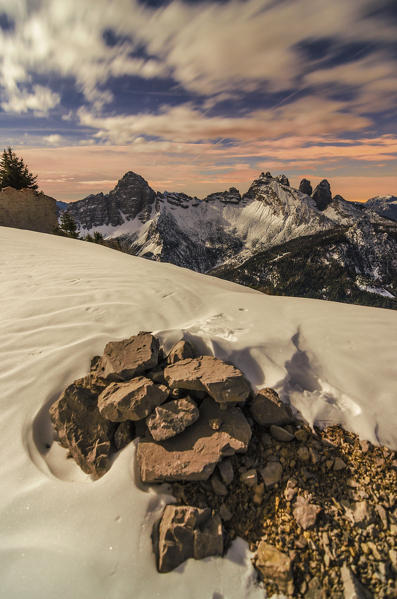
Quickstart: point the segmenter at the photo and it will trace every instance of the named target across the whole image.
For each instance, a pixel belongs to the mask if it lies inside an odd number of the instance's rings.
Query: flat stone
[[[170,572],[186,560],[190,558],[199,559],[216,555],[223,555],[223,536],[221,518],[217,515],[212,515],[210,508],[202,509],[189,506],[179,506],[167,505],[160,520],[154,527],[152,537],[154,551],[156,556],[157,568],[160,573]]]
[[[279,461],[269,461],[266,466],[262,468],[260,472],[266,487],[270,487],[277,483],[281,480],[282,472],[283,471],[282,466]]]
[[[250,386],[248,382],[241,371],[234,366],[226,363],[212,356],[202,356],[198,358],[182,360],[167,367],[164,372],[166,380],[171,388],[177,388],[196,391],[205,391],[216,401],[220,403],[237,402],[244,402],[250,394]]]
[[[170,365],[183,360],[195,357],[195,352],[193,346],[189,342],[185,340],[181,340],[174,345],[171,350],[167,358],[167,363]]]
[[[110,457],[113,450],[113,438],[116,426],[104,418],[100,413],[97,406],[97,387],[90,375],[72,382],[51,406],[49,412],[52,423],[57,433],[60,444],[69,451],[73,459],[86,474],[90,474],[93,478],[98,479],[109,470],[111,464]]]
[[[344,599],[372,599],[372,595],[360,582],[353,573],[349,567],[345,563],[341,568],[341,573],[342,581],[343,585]]]
[[[297,523],[305,530],[313,527],[316,522],[317,516],[321,511],[321,507],[317,505],[310,503],[310,501],[303,496],[299,495],[295,502],[293,511],[293,515]]]
[[[151,415],[147,418],[146,422],[149,430],[154,440],[161,441],[171,438],[181,433],[188,427],[192,425],[199,417],[199,411],[195,402],[189,398],[184,398],[168,402],[154,409]]]
[[[155,385],[151,379],[141,376],[124,383],[114,382],[110,383],[103,392],[99,395],[98,402],[98,407],[100,412],[103,417],[113,422],[122,422],[128,420],[137,421],[147,417],[156,407],[165,402],[169,395],[169,391],[164,385]]]
[[[262,426],[279,425],[284,425],[293,422],[292,414],[288,406],[282,403],[276,391],[270,388],[265,388],[261,390],[260,389],[250,405],[250,412],[256,423]]]
[[[130,379],[151,369],[157,366],[159,353],[159,343],[157,339],[149,333],[142,332],[137,335],[121,341],[115,341],[107,343],[105,347],[103,356],[96,363],[94,372],[100,377],[108,381],[121,381]]]
[[[200,405],[200,417],[195,423],[176,437],[157,443],[148,438],[140,439],[137,450],[137,455],[142,481],[146,483],[189,480],[208,480],[217,465],[223,457],[230,456],[237,452],[246,453],[251,436],[251,429],[245,417],[240,409],[236,407],[223,410],[212,400],[208,398]],[[220,430],[214,431],[209,424],[210,419],[221,418],[222,424]]]
[[[289,442],[293,440],[294,439],[294,435],[289,432],[289,431],[282,427],[277,425],[271,425],[270,428],[270,432],[273,437],[277,440],[281,442]]]
[[[255,565],[263,577],[264,581],[269,581],[275,583],[280,591],[290,594],[293,594],[293,584],[292,565],[291,560],[288,555],[279,551],[276,547],[265,542],[266,541],[260,541],[255,558]]]

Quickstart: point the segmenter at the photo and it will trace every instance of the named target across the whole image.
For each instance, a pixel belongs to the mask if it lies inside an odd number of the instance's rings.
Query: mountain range
[[[118,182],[114,189],[107,194],[99,193],[71,203],[58,203],[59,212],[67,210],[77,222],[81,238],[98,230],[107,240],[117,240],[122,251],[153,260],[170,263],[237,282],[272,294],[293,295],[397,308],[397,198],[393,196],[373,198],[364,203],[350,202],[339,196],[333,196],[328,180],[322,180],[313,191],[309,180],[303,178],[298,189],[293,188],[285,175],[272,176],[269,172],[260,174],[243,196],[236,188],[209,195],[203,199],[176,192],[155,192],[141,175],[128,171]]]

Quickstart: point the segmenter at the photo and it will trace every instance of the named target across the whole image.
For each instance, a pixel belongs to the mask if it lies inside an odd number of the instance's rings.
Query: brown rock
[[[232,408],[222,411],[218,405],[210,399],[205,399],[200,408],[200,417],[195,423],[178,436],[158,443],[149,438],[141,439],[138,445],[137,455],[142,481],[148,483],[156,482],[190,480],[207,480],[213,472],[216,466],[223,457],[232,455],[236,452],[246,452],[251,436],[251,429],[245,417],[239,408]],[[223,425],[219,431],[214,431],[209,424],[210,419],[216,418],[222,416]]]
[[[133,422],[129,421],[126,421],[119,424],[114,434],[114,445],[117,451],[121,450],[131,442],[135,437],[135,427]]]
[[[294,435],[289,432],[289,431],[282,427],[277,425],[271,425],[270,428],[270,432],[273,438],[281,442],[289,442],[293,440],[294,439]]]
[[[267,464],[260,472],[266,486],[266,487],[270,487],[277,483],[281,480],[282,472],[282,467],[279,461],[269,461]]]
[[[187,427],[192,425],[199,417],[199,411],[195,402],[189,398],[183,398],[163,404],[155,409],[146,421],[148,428],[154,440],[159,441],[165,440],[171,438],[184,431]]]
[[[276,391],[270,388],[263,388],[265,389],[260,389],[250,405],[250,411],[252,416],[256,423],[262,426],[279,425],[284,425],[294,421],[289,407],[282,403]]]
[[[97,363],[95,372],[100,377],[108,381],[121,381],[130,379],[158,365],[159,343],[157,339],[149,333],[142,332],[137,335],[121,341],[108,342],[105,347],[104,354]]]
[[[212,356],[202,356],[198,358],[182,360],[174,364],[167,367],[164,372],[166,380],[171,388],[177,388],[200,391],[206,391],[216,401],[220,403],[235,402],[242,402],[246,400],[250,393],[250,386],[241,371],[232,365],[226,363]]]
[[[298,496],[294,505],[293,514],[296,521],[304,530],[306,530],[313,527],[316,521],[318,515],[321,511],[321,507],[317,505],[309,503],[311,502],[302,496]]]
[[[195,353],[193,347],[189,342],[185,340],[181,340],[174,345],[171,350],[167,358],[167,363],[170,365],[183,360],[195,357]]]
[[[371,599],[372,597],[371,593],[361,584],[347,565],[344,563],[341,569],[341,574],[343,586],[344,596],[343,594],[344,599]]]
[[[227,488],[220,479],[216,472],[211,476],[210,481],[210,483],[213,490],[216,495],[220,496],[224,496],[228,495],[228,492]]]
[[[346,464],[340,457],[336,457],[334,463],[333,468],[335,471],[339,471],[342,470],[346,468]]]
[[[296,495],[298,491],[297,485],[297,481],[294,479],[289,479],[287,482],[286,487],[284,491],[284,496],[287,501],[292,501],[292,500]]]
[[[187,559],[191,558],[200,559],[215,555],[223,555],[223,538],[221,518],[217,515],[212,515],[210,508],[202,509],[186,506],[177,506],[167,505],[160,520],[154,528],[152,535],[153,544],[157,562],[157,570],[162,573],[170,572]]]
[[[234,478],[234,471],[232,462],[230,458],[221,461],[218,465],[219,472],[222,479],[225,485],[228,486],[231,484]]]
[[[145,377],[136,377],[130,381],[123,383],[114,382],[107,386],[105,390],[99,395],[98,402],[98,407],[102,416],[113,422],[122,422],[126,420],[131,420],[135,421],[140,420],[146,417],[158,406],[168,398],[169,391],[164,385],[156,385],[149,379]]]
[[[75,381],[67,387],[56,402],[51,405],[49,412],[52,423],[57,433],[60,444],[69,450],[72,457],[84,472],[91,475],[96,479],[101,477],[110,467],[110,456],[112,452],[112,447],[115,425],[102,417],[97,406],[97,397],[92,388],[92,377],[88,376]]]
[[[289,556],[279,551],[274,546],[267,543],[264,541],[260,541],[255,558],[255,565],[262,575],[264,580],[275,583],[280,591],[290,594],[293,592],[293,584],[292,565]]]

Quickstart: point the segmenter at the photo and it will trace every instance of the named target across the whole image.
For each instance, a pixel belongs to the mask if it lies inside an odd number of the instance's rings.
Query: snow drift
[[[184,335],[200,347],[236,364],[255,386],[272,386],[311,422],[340,423],[369,440],[397,448],[395,365],[397,350],[397,315],[392,311],[295,298],[271,297],[236,285],[169,265],[137,258],[93,244],[21,230],[0,228],[1,308],[0,412],[1,476],[0,517],[2,598],[74,598],[121,599],[132,596],[147,599],[158,596],[163,598],[222,599],[261,597],[264,592],[253,584],[254,577],[245,544],[238,540],[224,559],[210,558],[201,562],[189,561],[169,575],[156,573],[150,539],[151,526],[168,500],[167,488],[149,489],[135,483],[133,443],[118,454],[110,471],[96,483],[83,475],[60,447],[53,443],[47,408],[65,386],[88,371],[91,356],[101,353],[107,341],[131,336],[141,330],[152,330],[162,338],[166,348]]]

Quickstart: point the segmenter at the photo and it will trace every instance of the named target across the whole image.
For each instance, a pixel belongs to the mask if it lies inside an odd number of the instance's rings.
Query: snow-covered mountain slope
[[[377,196],[368,200],[364,205],[369,208],[373,211],[384,217],[397,221],[397,196],[389,195],[385,196]]]
[[[180,193],[154,193],[143,178],[129,171],[118,183],[115,189],[106,195],[100,194],[69,204],[69,211],[79,225],[82,235],[99,231],[107,238],[120,238],[125,249],[133,254],[188,267],[200,272],[206,272],[220,263],[241,262],[254,253],[296,237],[331,228],[335,224],[318,210],[313,199],[285,184],[286,178],[273,178],[268,172],[255,180],[246,194],[242,198],[237,189],[231,187],[228,191],[209,195],[203,200]]]
[[[165,492],[136,485],[133,465],[134,445],[127,446],[117,457],[110,471],[96,483],[85,477],[57,444],[53,444],[47,408],[67,384],[87,372],[91,356],[101,353],[107,340],[124,338],[145,329],[158,332],[167,348],[183,335],[241,368],[255,387],[273,386],[311,422],[340,422],[365,438],[397,448],[395,365],[397,350],[397,316],[392,311],[293,298],[267,296],[244,287],[169,265],[144,260],[100,246],[66,238],[0,227],[1,310],[0,315],[0,470],[1,596],[8,599],[76,598],[116,599],[139,598],[186,599],[198,599],[219,597],[238,599],[263,597],[263,590],[254,586],[248,552],[241,542],[235,543],[225,559],[211,558],[198,563],[191,560],[167,576],[156,572],[150,542],[150,529],[168,498]]]

